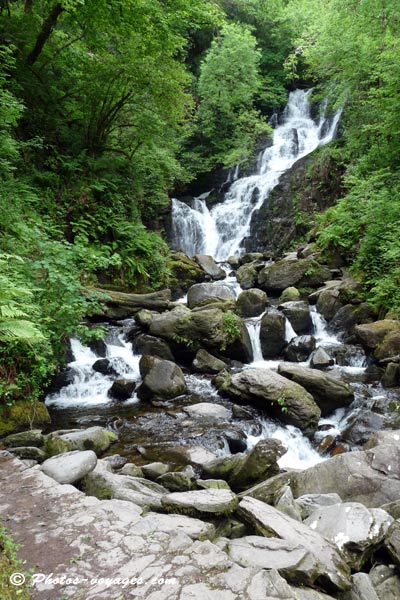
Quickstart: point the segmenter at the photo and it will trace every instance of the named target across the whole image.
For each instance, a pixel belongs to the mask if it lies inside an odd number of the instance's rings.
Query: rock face
[[[296,365],[287,365],[281,363],[278,368],[278,372],[282,375],[302,386],[310,393],[320,408],[323,416],[330,414],[337,408],[350,404],[354,398],[354,393],[348,384],[340,381],[331,376],[319,371]]]
[[[295,498],[307,494],[318,494],[337,493],[345,501],[359,502],[370,508],[380,507],[387,503],[393,502],[400,497],[400,445],[386,444],[369,450],[353,452],[338,455],[301,472],[292,472],[277,476],[248,490],[246,494],[270,503],[274,493],[285,485],[289,484]]]
[[[267,292],[277,293],[282,291],[289,287],[318,287],[331,278],[331,274],[328,268],[322,266],[313,259],[300,259],[298,260],[281,260],[270,266],[265,267],[258,275],[258,281],[259,287]]]
[[[261,321],[260,336],[260,340],[263,357],[266,359],[276,358],[280,356],[286,344],[286,337],[285,333],[286,329],[286,321],[284,315],[274,308],[270,308],[264,316]]]
[[[256,288],[251,288],[240,293],[237,299],[236,305],[236,309],[239,315],[245,318],[255,317],[263,313],[265,309],[267,301],[267,296],[265,292]]]
[[[176,512],[185,513],[193,516],[198,515],[211,515],[228,514],[234,511],[238,505],[237,497],[231,491],[224,489],[206,489],[206,490],[183,492],[178,492],[167,495],[163,497],[162,502],[163,507],[169,512]]]
[[[206,255],[198,254],[193,257],[206,274],[210,276],[213,280],[219,280],[224,279],[226,275],[224,270],[220,267],[217,264],[214,260],[212,256]]]
[[[224,285],[217,285],[210,283],[203,283],[199,284],[195,284],[189,288],[187,296],[187,304],[189,308],[193,308],[199,306],[209,303],[215,300],[226,301],[234,301],[234,296]]]
[[[175,363],[155,357],[151,357],[144,355],[141,359],[139,364],[141,373],[144,378],[142,383],[138,389],[137,393],[140,399],[162,398],[171,399],[181,395],[187,392],[187,388],[184,376],[181,369]]]
[[[284,352],[286,359],[292,362],[301,362],[306,361],[309,357],[311,353],[315,348],[316,342],[315,337],[306,335],[304,336],[298,336],[292,339],[289,343]]]
[[[67,484],[71,484],[83,478],[96,468],[97,460],[96,455],[92,450],[86,451],[76,451],[68,452],[59,456],[53,457],[43,462],[40,468],[46,475],[55,479],[58,483]]]
[[[216,374],[223,370],[227,367],[227,364],[214,356],[203,349],[200,349],[196,354],[192,364],[192,368],[194,372],[212,374]]]
[[[232,375],[220,376],[216,378],[216,384],[219,390],[238,401],[251,403],[262,407],[269,413],[286,423],[298,426],[307,436],[315,431],[320,415],[320,410],[309,393],[300,385],[268,369],[247,369],[242,372]]]
[[[166,339],[172,346],[183,349],[186,356],[190,352],[194,353],[205,345],[207,350],[247,363],[252,361],[252,347],[248,332],[242,320],[231,312],[225,313],[216,307],[199,311],[171,312],[154,316],[150,325],[150,334]]]
[[[354,502],[345,502],[345,503],[322,507],[315,511],[305,522],[312,530],[317,532],[330,541],[343,551],[351,567],[356,570],[361,570],[364,563],[368,560],[378,544],[383,541],[393,520],[384,510],[378,508],[368,509],[362,504]]]
[[[279,305],[279,308],[289,320],[294,330],[298,335],[310,333],[312,329],[312,321],[309,310],[309,306],[306,302],[298,301],[290,301]]]
[[[318,533],[301,523],[293,519],[276,509],[250,497],[244,497],[239,506],[239,513],[256,531],[260,535],[275,538],[279,538],[290,544],[301,547],[308,551],[314,559],[314,567],[313,582],[320,585],[329,590],[342,591],[350,588],[350,569],[337,548]]]

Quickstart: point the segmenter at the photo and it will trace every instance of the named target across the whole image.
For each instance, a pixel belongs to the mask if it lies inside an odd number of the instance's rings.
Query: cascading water
[[[209,211],[206,204],[207,194],[194,199],[191,207],[176,199],[172,201],[172,229],[173,247],[183,249],[190,257],[197,253],[210,254],[218,261],[226,260],[229,256],[240,253],[241,243],[248,234],[252,215],[262,204],[279,181],[280,176],[298,160],[319,146],[327,143],[333,138],[340,115],[339,111],[332,120],[322,115],[318,124],[311,118],[309,99],[311,91],[296,90],[290,94],[288,103],[283,114],[282,122],[274,131],[273,144],[264,150],[259,159],[257,173],[251,176],[237,179],[233,182],[222,203],[216,205]],[[233,180],[238,172],[232,175]]]

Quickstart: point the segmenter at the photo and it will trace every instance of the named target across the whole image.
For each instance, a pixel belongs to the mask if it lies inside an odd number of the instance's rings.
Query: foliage
[[[231,311],[228,310],[224,313],[223,318],[223,323],[224,329],[228,336],[230,342],[233,342],[240,337],[241,331],[241,322],[240,318]]]
[[[2,525],[0,523],[0,588],[2,600],[29,600],[30,596],[26,585],[18,586],[12,585],[10,582],[10,576],[15,573],[25,574],[23,562],[17,558],[18,547],[13,541]]]

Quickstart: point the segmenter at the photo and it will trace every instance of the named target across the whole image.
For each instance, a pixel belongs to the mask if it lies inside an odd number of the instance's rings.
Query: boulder
[[[362,303],[358,305],[346,304],[336,312],[329,325],[336,331],[345,331],[345,339],[352,338],[355,326],[361,324],[371,323],[376,318],[376,314],[372,307],[365,303]]]
[[[373,552],[385,537],[393,520],[385,511],[379,508],[368,509],[362,504],[355,502],[345,502],[335,505],[322,507],[316,510],[304,523],[337,546],[344,554],[351,567],[355,570],[360,571],[365,563],[371,556]]]
[[[101,453],[108,449],[112,442],[116,440],[117,436],[112,432],[102,427],[95,426],[84,430],[75,430],[64,432],[54,432],[46,436],[44,448],[48,457],[74,450],[92,450],[97,454]]]
[[[194,484],[193,480],[186,473],[177,471],[178,472],[168,472],[164,474],[157,478],[157,483],[158,483],[166,488],[170,491],[174,492],[177,491],[188,491],[192,489]]]
[[[285,289],[284,289],[280,296],[279,301],[279,303],[284,303],[294,301],[299,301],[300,299],[300,294],[299,290],[295,287],[289,287]]]
[[[374,587],[379,600],[398,600],[400,597],[400,579],[397,566],[393,565],[376,564],[372,569],[369,574],[372,583]]]
[[[127,463],[119,470],[119,474],[125,475],[129,475],[135,477],[143,478],[144,474],[142,468],[132,463]]]
[[[290,517],[296,520],[301,522],[302,518],[301,513],[299,507],[295,502],[290,486],[286,485],[276,496],[274,503],[275,508],[276,508]]]
[[[40,429],[32,429],[30,430],[10,435],[2,439],[1,443],[8,448],[27,446],[34,447],[42,447],[44,443],[44,436]]]
[[[364,407],[353,412],[348,418],[345,429],[342,432],[341,436],[343,440],[353,445],[361,445],[366,444],[371,436],[372,432],[382,429],[384,425],[384,420],[383,416],[372,411],[368,408]]]
[[[251,289],[256,287],[255,285],[257,281],[258,271],[257,273],[256,263],[249,263],[241,266],[237,269],[236,273],[236,277],[238,282],[243,290]]]
[[[396,387],[400,385],[400,364],[394,363],[388,363],[386,366],[385,371],[382,378],[382,385],[387,388],[392,387]]]
[[[379,600],[374,587],[370,578],[367,573],[355,573],[351,578],[352,583],[352,587],[346,594],[342,600]]]
[[[154,446],[139,447],[138,449],[143,456],[151,460],[160,457],[166,462],[170,462],[179,465],[185,465],[192,464],[201,467],[205,464],[215,459],[217,456],[202,446],[198,445],[184,445],[168,446],[162,447],[158,444]]]
[[[170,312],[155,316],[150,326],[150,333],[165,339],[172,344],[175,352],[175,348],[181,349],[186,356],[204,347],[211,352],[215,352],[236,360],[247,363],[252,361],[252,347],[248,332],[243,321],[237,316],[230,312],[224,312],[218,308],[211,308],[196,312]]]
[[[96,454],[92,450],[82,451],[77,450],[68,452],[59,456],[55,456],[43,462],[40,468],[41,471],[61,484],[71,484],[82,479],[95,469],[97,462]]]
[[[256,288],[250,288],[240,293],[237,299],[236,308],[238,314],[244,318],[248,318],[255,317],[261,314],[265,311],[267,300],[267,296],[265,292]]]
[[[319,295],[316,305],[318,312],[322,314],[327,321],[331,320],[343,305],[339,298],[340,298],[340,289],[336,288],[331,289],[323,289]]]
[[[203,474],[209,478],[220,479],[228,481],[230,476],[236,467],[241,465],[245,459],[245,455],[242,453],[238,453],[233,455],[221,457],[215,457],[202,465]]]
[[[170,307],[171,299],[171,290],[167,289],[145,294],[126,293],[117,291],[97,289],[95,291],[101,292],[103,298],[102,303],[105,305],[104,316],[112,320],[116,320],[130,318],[141,309],[146,309],[158,311],[166,310]]]
[[[46,453],[41,449],[35,446],[22,446],[20,447],[14,447],[8,449],[10,453],[16,456],[21,459],[26,460],[32,460],[41,463],[46,459]]]
[[[306,258],[297,260],[281,260],[270,266],[265,267],[258,275],[258,281],[259,287],[267,292],[281,292],[289,287],[318,287],[331,278],[331,274],[328,268],[321,265],[313,259]]]
[[[389,332],[384,338],[378,345],[375,350],[374,357],[379,361],[385,361],[394,357],[398,357],[400,354],[400,323],[399,325],[399,329],[394,331]]]
[[[260,340],[262,352],[264,359],[276,358],[280,356],[286,344],[286,319],[284,315],[274,308],[269,308],[265,315],[262,318],[260,332]]]
[[[251,252],[245,254],[239,258],[239,262],[240,266],[250,263],[258,261],[262,261],[264,257],[263,253],[259,252]]]
[[[323,370],[333,365],[334,361],[328,353],[321,347],[320,347],[312,354],[310,363],[312,368],[316,369]]]
[[[249,485],[253,485],[258,481],[267,479],[279,472],[279,467],[277,461],[282,455],[286,453],[287,449],[279,440],[271,438],[271,439],[260,440],[249,453],[245,455],[244,460],[237,463],[227,478],[228,482],[232,489],[240,491],[246,489]]]
[[[154,357],[143,356],[140,361],[140,369],[142,374],[142,365],[147,362],[152,362],[146,370],[142,383],[137,390],[138,398],[146,400],[157,398],[172,399],[187,392],[187,387],[183,373],[179,366],[172,362]]]
[[[387,533],[385,540],[385,546],[390,556],[396,565],[400,567],[400,520],[395,520],[391,525]]]
[[[395,445],[400,443],[400,430],[384,430],[382,431],[377,431],[370,436],[367,442],[364,446],[363,450],[369,450],[378,446],[383,445],[391,444]]]
[[[196,254],[193,258],[198,263],[205,273],[215,280],[220,280],[225,278],[226,274],[224,270],[215,262],[212,256],[200,254]]]
[[[386,319],[371,323],[356,325],[354,329],[357,337],[365,349],[374,350],[378,348],[378,354],[383,355],[386,349],[385,339],[388,337],[391,342],[393,337],[388,334],[400,333],[400,322],[395,320]]]
[[[280,539],[295,546],[300,546],[309,552],[315,561],[316,571],[313,582],[328,590],[344,591],[350,587],[350,569],[335,546],[319,534],[303,524],[293,519],[276,509],[250,497],[244,497],[239,504],[238,514],[260,535]]]
[[[307,335],[295,337],[290,341],[285,349],[284,354],[286,359],[292,362],[302,362],[306,361],[309,357],[312,351],[315,349],[316,341],[314,337]]]
[[[217,376],[215,382],[220,392],[238,401],[257,405],[265,409],[268,413],[284,422],[298,427],[307,435],[311,435],[316,429],[320,415],[320,410],[309,393],[300,385],[268,369],[253,369],[249,368],[239,373],[221,375]]]
[[[132,343],[132,350],[134,354],[157,356],[158,357],[167,360],[174,361],[174,357],[170,348],[166,342],[153,336],[145,334],[141,334],[136,337]],[[147,324],[150,325],[152,318],[152,312],[151,317]]]
[[[192,516],[226,515],[235,511],[238,505],[237,496],[230,491],[225,489],[211,489],[172,493],[167,495],[162,498],[162,505],[168,513],[175,512]]]
[[[342,501],[339,495],[335,493],[328,493],[326,494],[306,494],[296,499],[295,503],[299,510],[301,514],[302,519],[306,519],[317,510],[322,507],[330,506],[340,504]]]
[[[115,499],[128,501],[139,507],[156,510],[161,508],[161,498],[168,493],[167,489],[156,483],[136,477],[113,473],[110,465],[103,461],[98,461],[96,468],[85,477],[82,481],[82,487],[86,494],[90,496],[94,496],[100,500],[109,499]]]
[[[240,264],[238,256],[230,256],[229,258],[228,256],[227,262],[230,266],[233,270],[234,269],[238,268]]]
[[[198,479],[196,482],[197,487],[201,489],[225,489],[230,490],[230,488],[227,482],[223,480],[213,479],[205,479],[207,480]]]
[[[308,303],[300,301],[291,301],[279,305],[279,308],[289,320],[294,330],[298,335],[311,333],[312,327],[312,321]]]
[[[223,370],[227,368],[227,364],[221,360],[217,358],[203,349],[199,349],[192,363],[192,369],[194,372],[212,374],[216,374]]]
[[[92,366],[93,370],[102,374],[106,376],[114,377],[118,377],[119,374],[108,358],[101,358],[94,362]]]
[[[170,465],[159,462],[154,462],[148,464],[141,467],[142,471],[146,478],[153,480],[155,480],[161,476],[169,472],[170,470]]]
[[[205,402],[200,403],[185,407],[184,410],[189,416],[196,419],[199,419],[203,422],[225,422],[230,420],[232,416],[231,411],[223,406],[216,404]]]
[[[287,378],[295,382],[307,390],[312,396],[314,400],[320,408],[323,416],[328,415],[336,409],[340,407],[349,405],[354,399],[354,393],[347,383],[339,381],[332,376],[313,369],[296,365],[285,364],[281,363],[278,368],[278,373]]]
[[[112,398],[119,400],[125,400],[129,399],[132,395],[136,387],[136,382],[131,379],[118,379],[113,382],[111,387],[108,392],[108,395]]]
[[[170,273],[169,280],[169,285],[171,289],[173,299],[177,299],[184,295],[190,286],[205,281],[207,277],[206,273],[194,259],[190,258],[182,252],[171,252],[168,267]]]
[[[291,472],[279,475],[246,491],[247,495],[257,498],[266,502],[272,502],[275,494],[285,485],[289,484],[295,498],[307,494],[318,494],[337,493],[345,501],[359,502],[370,508],[380,507],[385,504],[398,500],[400,496],[400,445],[385,444],[366,451],[356,451],[338,455],[305,470],[300,472]]]
[[[190,308],[198,307],[216,300],[223,301],[234,301],[235,298],[232,292],[225,286],[211,283],[201,283],[193,285],[189,288],[187,296],[187,306]]]

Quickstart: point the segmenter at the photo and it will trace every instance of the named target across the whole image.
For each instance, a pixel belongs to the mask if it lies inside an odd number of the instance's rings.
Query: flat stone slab
[[[40,468],[47,476],[51,477],[59,483],[64,484],[71,484],[83,478],[95,469],[97,462],[97,456],[92,450],[84,451],[75,450],[53,457],[43,462]]]
[[[177,492],[169,494],[163,497],[161,501],[165,509],[170,512],[184,512],[196,514],[198,513],[213,514],[228,514],[234,511],[238,505],[238,499],[234,493],[225,489],[215,489],[209,488],[209,489],[197,491]]]

